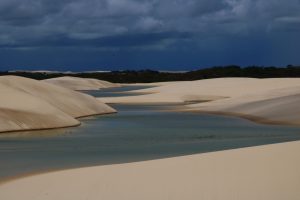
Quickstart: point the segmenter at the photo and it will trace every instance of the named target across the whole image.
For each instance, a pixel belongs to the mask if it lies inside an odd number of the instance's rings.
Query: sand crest
[[[75,77],[65,76],[63,77],[53,78],[44,80],[42,81],[49,83],[64,87],[69,89],[76,90],[98,90],[104,88],[119,87],[120,85],[121,84],[117,84],[106,81],[96,79],[86,78],[81,78]]]

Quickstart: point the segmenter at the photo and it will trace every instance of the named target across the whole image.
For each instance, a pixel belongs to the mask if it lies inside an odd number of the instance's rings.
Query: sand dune
[[[264,123],[285,124],[296,125],[300,125],[300,108],[299,104],[300,100],[300,94],[297,90],[297,93],[292,93],[291,95],[268,98],[270,97],[256,99],[252,97],[246,98],[247,97],[236,98],[232,98],[206,103],[190,105],[186,106],[189,107],[186,111],[196,111],[209,112],[219,114],[226,114],[235,115],[249,119],[257,122]]]
[[[64,76],[64,77],[53,78],[44,80],[42,81],[49,83],[64,87],[69,89],[76,90],[98,90],[104,88],[118,87],[121,85],[105,81],[96,79],[84,78],[72,77],[68,76]]]
[[[135,91],[137,92],[146,93],[154,93],[149,95],[132,96],[126,97],[120,97],[104,98],[103,101],[111,103],[150,103],[171,102],[175,102],[182,103],[186,101],[193,101],[212,100],[231,97],[237,97],[245,95],[253,95],[260,94],[274,90],[277,90],[277,92],[281,92],[287,89],[300,87],[300,79],[286,78],[259,79],[251,78],[219,78],[217,79],[208,79],[195,81],[173,82],[166,83],[165,85],[157,87],[140,90]]]
[[[279,144],[269,145],[201,154],[196,155],[149,161],[75,169],[61,171],[28,177],[8,182],[0,185],[0,199],[15,200],[21,199],[28,200],[41,199],[45,200],[60,199],[66,200],[87,199],[101,199],[112,200],[119,199],[138,200],[142,199],[147,200],[183,199],[194,200],[202,199],[207,200],[254,200],[280,200],[285,199],[298,200],[300,196],[300,159],[299,155],[300,149],[300,141]],[[105,98],[105,102],[138,103],[177,103],[210,100],[210,102],[189,104],[185,109],[190,111],[213,112],[241,115],[267,122],[299,124],[300,119],[298,103],[300,99],[300,79],[265,79],[227,78],[185,82],[167,83],[154,88],[138,90],[143,93],[153,93],[145,95],[125,97]],[[8,95],[20,95],[11,97],[24,99],[24,104],[18,105],[18,111],[40,113],[40,108],[46,107],[48,113],[66,118],[70,115],[64,116],[62,111],[51,105],[56,102],[45,94],[40,95],[37,91],[15,86],[9,87],[0,81],[0,89]],[[8,109],[8,120],[10,109],[14,109],[14,103],[2,98],[5,106],[2,110]],[[37,120],[34,115],[26,115],[33,116],[33,121]]]
[[[186,110],[194,111],[211,112],[237,115],[246,117],[250,119],[257,120],[261,122],[270,123],[300,124],[300,108],[297,103],[300,99],[300,79],[296,78],[278,78],[266,79],[244,78],[220,78],[216,79],[211,79],[195,81],[170,83],[162,86],[136,91],[136,92],[149,93],[153,94],[135,96],[104,98],[103,101],[110,103],[195,103],[192,105],[188,105]],[[205,101],[210,101],[205,103]]]
[[[40,199],[47,200],[58,199],[69,200],[90,199],[88,200],[99,199],[113,200],[117,199],[140,200],[163,200],[167,199],[178,200],[186,199],[191,200],[196,200],[200,199],[207,200],[254,200],[280,200],[285,199],[294,200],[298,200],[300,196],[300,158],[298,154],[300,151],[300,142],[287,143],[239,149],[166,159],[114,165],[102,166],[68,170],[34,176],[17,180],[0,185],[0,197],[6,200],[16,200],[20,199],[31,200]]]
[[[0,132],[22,130],[54,128],[79,125],[81,123],[74,118],[90,115],[110,113],[116,111],[93,97],[77,92],[50,84],[26,78],[14,76],[0,76],[0,90],[1,94],[0,101]]]

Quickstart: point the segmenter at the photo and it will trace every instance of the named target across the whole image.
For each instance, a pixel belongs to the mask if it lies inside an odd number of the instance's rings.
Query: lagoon
[[[116,114],[97,116],[82,119],[82,125],[78,127],[54,130],[34,131],[0,134],[0,181],[9,178],[35,173],[40,173],[48,171],[79,167],[146,160],[193,154],[252,146],[299,140],[300,136],[300,127],[258,124],[241,118],[174,111],[171,106],[161,105],[128,105],[114,104],[113,107],[118,110]],[[125,95],[121,88],[94,92],[101,96],[109,96],[112,92],[116,95]],[[130,88],[124,88],[127,92]],[[93,94],[93,92],[86,93]]]

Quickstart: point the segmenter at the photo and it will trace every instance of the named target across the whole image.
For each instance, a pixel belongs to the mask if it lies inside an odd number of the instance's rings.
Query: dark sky
[[[237,64],[242,65],[271,65],[284,66],[288,64],[300,64],[300,0],[0,0],[0,70],[26,69],[65,70],[79,71],[86,70],[144,69],[143,68],[171,70],[186,70],[217,65]]]

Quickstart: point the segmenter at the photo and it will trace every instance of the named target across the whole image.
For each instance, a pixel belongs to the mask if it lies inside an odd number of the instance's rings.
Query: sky
[[[300,47],[300,0],[138,0],[0,0],[0,70],[19,70],[23,69],[34,70],[86,71],[98,70],[142,69],[165,70],[189,70],[218,65],[227,65],[234,64],[244,66],[252,65],[279,66],[285,66],[289,64],[300,65],[299,51]]]

